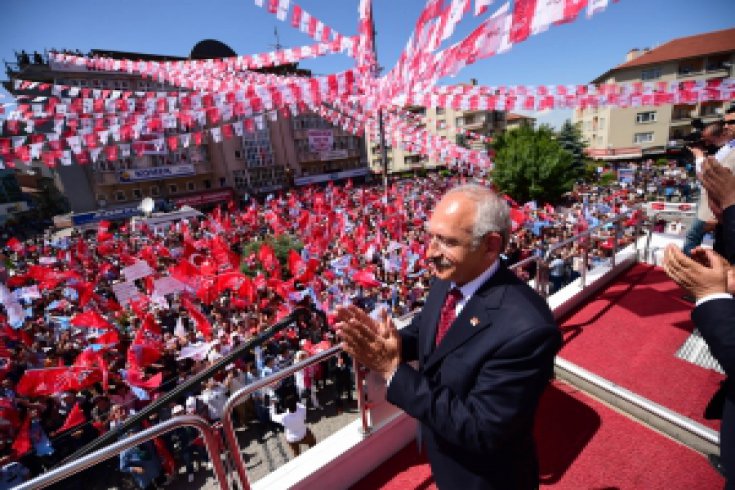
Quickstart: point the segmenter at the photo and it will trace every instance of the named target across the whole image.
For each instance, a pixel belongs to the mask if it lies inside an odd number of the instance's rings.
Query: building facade
[[[608,160],[667,157],[672,158],[679,155],[684,145],[683,138],[692,132],[692,119],[699,118],[706,124],[721,117],[725,103],[712,101],[692,105],[684,104],[674,104],[620,108],[610,107],[579,109],[573,113],[573,122],[580,123],[583,136],[589,145],[589,153],[593,158]],[[625,62],[596,78],[593,83],[677,82],[694,81],[733,77],[735,58],[735,28],[675,39],[653,49],[633,49],[627,54]]]
[[[484,136],[492,136],[500,133],[505,130],[506,124],[505,112],[501,111],[480,110],[474,111],[460,111],[449,108],[439,108],[409,107],[404,110],[410,113],[415,117],[423,121],[419,126],[426,126],[428,131],[471,149],[481,151],[485,151],[485,144],[478,140],[473,140],[464,136],[466,130]],[[392,147],[389,135],[386,135],[388,173],[398,173],[414,171],[421,169],[434,169],[444,164],[430,159],[426,156],[416,153],[409,152],[399,147]],[[376,174],[383,173],[380,140],[373,140],[366,134],[367,155],[371,171]]]
[[[87,165],[56,166],[53,170],[57,186],[69,201],[74,225],[79,225],[104,219],[124,219],[139,213],[137,208],[144,197],[151,197],[163,207],[179,207],[183,205],[202,207],[248,196],[263,194],[299,184],[338,179],[345,170],[364,175],[368,173],[361,139],[332,126],[315,114],[307,113],[287,117],[277,111],[254,115],[252,130],[244,130],[240,136],[215,140],[207,127],[201,129],[203,136],[200,145],[179,145],[174,151],[165,144],[167,137],[182,134],[178,127],[158,129],[155,133],[141,132],[142,145],[135,151],[121,151],[111,160],[103,150]],[[179,88],[147,80],[133,74],[87,70],[78,66],[64,66],[39,55],[31,58],[19,58],[19,63],[7,69],[9,81],[4,84],[13,95],[51,95],[49,87],[39,92],[39,86],[24,90],[21,80],[93,90],[179,92]],[[205,40],[193,48],[191,58],[196,59],[235,56],[233,50],[217,41]],[[178,57],[94,50],[89,54],[113,58],[162,61],[185,59]],[[309,132],[317,129],[330,135],[318,152],[309,151]],[[287,72],[291,75],[310,75],[306,71],[297,69],[294,64]],[[18,164],[19,171],[23,171],[24,165]]]
[[[522,126],[527,125],[534,128],[536,122],[536,118],[529,116],[513,113],[508,113],[506,117],[506,129],[509,130],[518,128]]]

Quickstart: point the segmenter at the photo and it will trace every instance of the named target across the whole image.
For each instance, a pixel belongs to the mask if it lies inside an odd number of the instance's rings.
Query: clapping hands
[[[382,311],[378,320],[372,318],[358,307],[352,305],[345,307],[338,307],[336,311],[337,325],[337,332],[341,340],[342,348],[361,363],[372,370],[382,375],[387,382],[400,364],[401,338],[386,309]]]

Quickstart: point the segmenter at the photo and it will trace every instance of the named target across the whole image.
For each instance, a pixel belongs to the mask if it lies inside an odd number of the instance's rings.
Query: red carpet
[[[716,391],[724,376],[676,358],[675,354],[693,330],[690,315],[693,305],[681,299],[685,292],[669,279],[661,269],[652,266],[638,264],[561,323],[564,334],[565,344],[559,356],[675,411],[714,428],[719,428],[719,422],[703,420],[702,413],[712,394]]]
[[[668,490],[689,489],[721,489],[725,482],[709,465],[703,456],[654,431],[650,430],[565,384],[554,382],[542,399],[536,431],[540,463],[542,487],[557,489],[664,489]],[[410,444],[352,488],[357,490],[386,489],[396,490],[436,488],[426,458],[417,454],[415,444]]]

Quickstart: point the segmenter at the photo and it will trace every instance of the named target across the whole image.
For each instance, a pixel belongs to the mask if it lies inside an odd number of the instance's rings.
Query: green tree
[[[568,118],[563,124],[557,135],[557,139],[563,148],[572,154],[573,158],[572,163],[573,167],[578,170],[578,175],[582,176],[584,172],[585,155],[584,151],[587,146],[583,139],[581,130],[580,123],[572,124]]]
[[[242,250],[242,258],[241,271],[248,276],[255,277],[262,269],[260,262],[256,259],[254,267],[250,267],[247,262],[248,257],[252,254],[257,255],[263,245],[268,244],[273,250],[281,266],[283,275],[288,276],[287,263],[288,252],[292,249],[300,252],[303,248],[303,243],[294,236],[289,234],[282,234],[277,237],[270,235],[266,236],[263,240],[254,240],[245,245]]]
[[[561,146],[550,127],[543,125],[537,129],[527,126],[522,126],[512,131],[507,131],[496,138],[493,145],[496,153],[495,164],[491,177],[497,188],[519,202],[525,202],[531,200],[554,203],[565,193],[572,189],[576,177],[572,154]]]

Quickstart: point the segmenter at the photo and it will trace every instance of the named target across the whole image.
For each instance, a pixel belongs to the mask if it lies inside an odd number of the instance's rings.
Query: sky
[[[30,52],[54,48],[77,50],[102,49],[186,56],[197,42],[204,39],[216,39],[230,46],[239,54],[250,54],[272,51],[276,42],[275,27],[284,48],[314,43],[311,39],[248,0],[127,0],[123,2],[102,0],[0,0],[0,58],[9,62],[15,61],[14,52],[23,49]],[[586,83],[623,61],[630,48],[653,48],[674,38],[735,27],[735,0],[621,0],[610,4],[606,11],[589,19],[583,14],[573,23],[553,27],[514,46],[507,53],[479,61],[441,84],[465,82],[474,77],[481,85],[504,85],[575,84]],[[396,62],[411,33],[425,0],[373,0],[377,36],[376,40],[380,65],[388,69]],[[299,0],[298,5],[344,35],[356,34],[358,0]],[[343,55],[333,55],[301,63],[318,75],[348,69],[354,61]],[[471,13],[460,23],[453,37],[444,42],[449,45],[463,38],[483,19],[504,3],[496,0],[487,14],[476,19]],[[539,122],[557,126],[570,116],[570,111],[547,111],[535,114]]]

